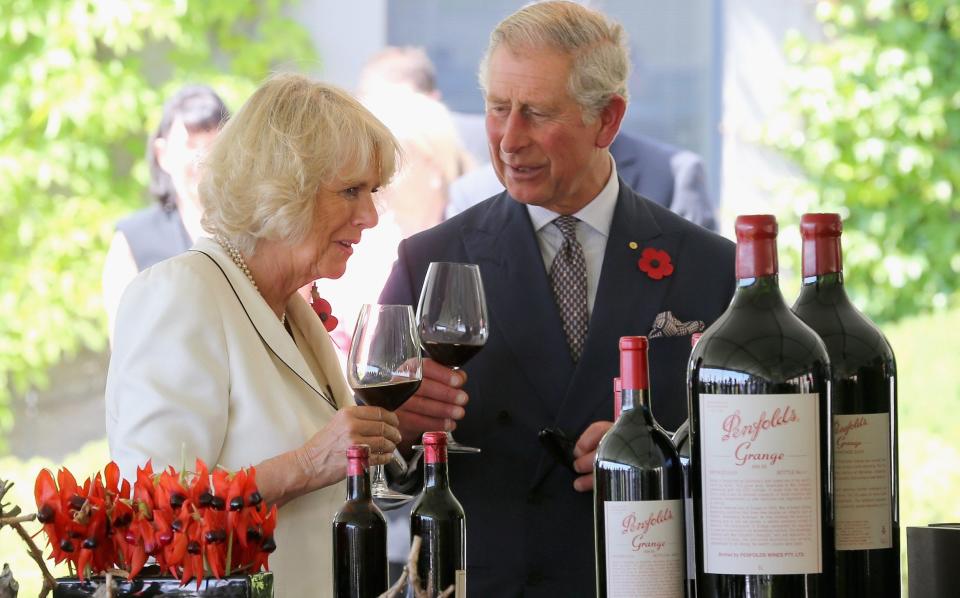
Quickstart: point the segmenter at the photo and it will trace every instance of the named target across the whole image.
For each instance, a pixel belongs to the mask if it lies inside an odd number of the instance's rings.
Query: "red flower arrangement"
[[[273,536],[277,521],[277,505],[268,510],[257,489],[254,467],[232,473],[218,468],[210,475],[204,461],[197,459],[194,473],[189,476],[172,468],[154,475],[151,463],[137,470],[137,478],[132,487],[128,480],[121,480],[118,466],[112,462],[81,486],[69,470],[63,468],[55,475],[45,468],[38,474],[35,484],[37,516],[46,534],[54,561],[71,563],[80,579],[116,568],[125,570],[131,580],[140,573],[148,557],[153,557],[161,570],[179,579],[182,586],[195,577],[198,589],[207,572],[218,578],[236,572],[253,573],[269,568],[268,557],[277,548]]]
[[[666,251],[650,248],[645,248],[642,252],[638,264],[638,268],[649,276],[652,280],[660,280],[671,275],[675,271],[669,255]]]
[[[323,324],[325,328],[329,333],[335,330],[338,324],[338,319],[332,315],[332,308],[329,302],[320,297],[316,284],[315,282],[311,287],[311,305]]]

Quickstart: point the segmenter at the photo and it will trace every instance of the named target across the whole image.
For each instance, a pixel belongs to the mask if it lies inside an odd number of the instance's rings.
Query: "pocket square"
[[[655,318],[651,329],[647,336],[650,338],[680,336],[686,336],[698,332],[702,332],[705,327],[703,322],[699,320],[694,320],[686,322],[680,321],[673,315],[671,311],[665,311],[658,314]]]

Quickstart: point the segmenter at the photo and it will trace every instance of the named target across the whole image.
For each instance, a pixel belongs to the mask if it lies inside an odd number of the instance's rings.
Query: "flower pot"
[[[113,578],[113,594],[114,598],[142,598],[155,597],[176,598],[273,598],[273,581],[271,572],[263,572],[246,576],[232,576],[221,579],[210,578],[202,580],[198,589],[196,580],[192,580],[182,587],[178,580],[171,577],[138,577],[131,581],[121,578]],[[58,578],[58,585],[53,594],[54,598],[90,598],[105,581],[103,576],[81,581],[74,577]]]

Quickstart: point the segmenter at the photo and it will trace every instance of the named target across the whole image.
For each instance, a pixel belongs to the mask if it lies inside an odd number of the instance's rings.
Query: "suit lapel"
[[[559,314],[550,288],[541,253],[525,206],[503,193],[495,201],[486,217],[475,227],[464,227],[463,232],[465,248],[469,259],[480,266],[485,290],[491,311],[489,315],[492,325],[514,353],[518,367],[540,393],[540,397],[549,413],[556,413],[570,379],[572,362],[563,333]]]
[[[327,389],[322,388],[287,331],[263,298],[250,283],[246,276],[218,244],[210,239],[199,239],[194,247],[196,251],[203,253],[215,262],[223,272],[230,287],[257,333],[267,348],[310,388],[328,403],[336,410],[336,402]]]

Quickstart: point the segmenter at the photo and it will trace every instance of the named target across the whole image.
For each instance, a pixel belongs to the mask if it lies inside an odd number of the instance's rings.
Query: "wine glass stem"
[[[382,495],[390,490],[387,484],[383,465],[376,465],[372,467],[372,490],[371,492],[373,496]]]

